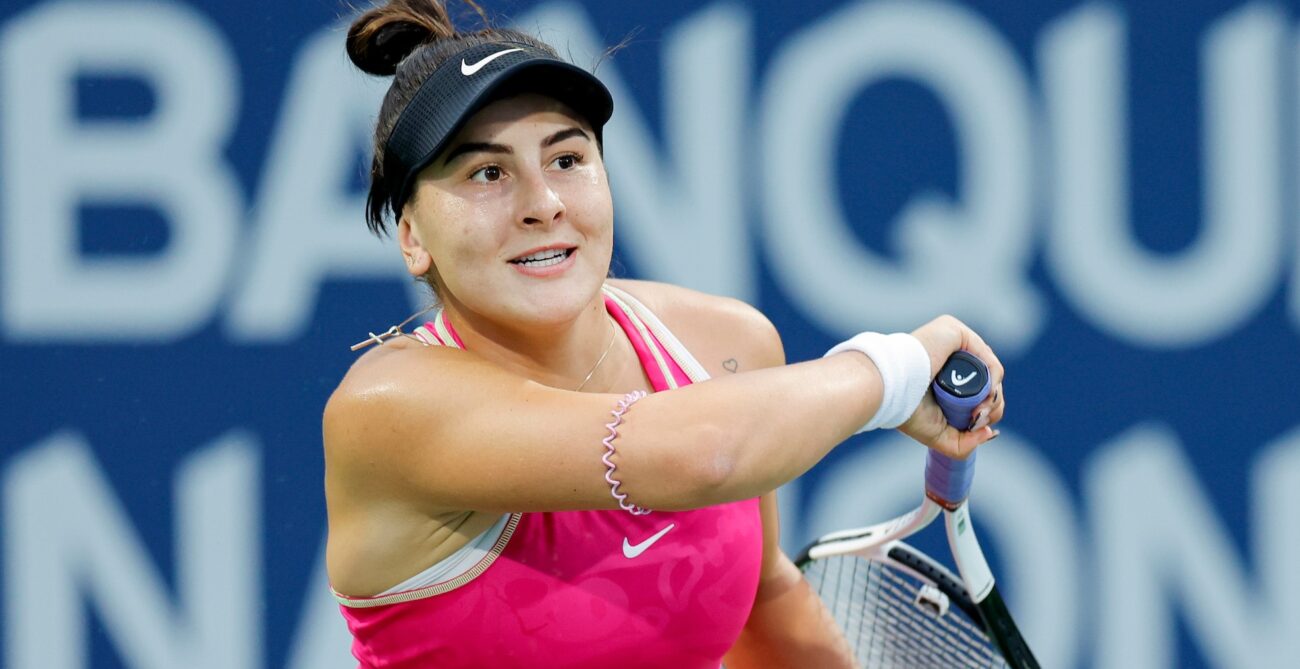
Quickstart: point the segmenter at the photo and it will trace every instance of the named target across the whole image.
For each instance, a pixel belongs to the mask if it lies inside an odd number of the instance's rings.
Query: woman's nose
[[[566,209],[563,201],[550,184],[543,173],[538,172],[521,179],[519,221],[526,225],[550,224],[562,219]]]

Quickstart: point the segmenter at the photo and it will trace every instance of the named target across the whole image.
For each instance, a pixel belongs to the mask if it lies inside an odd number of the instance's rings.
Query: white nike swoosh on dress
[[[675,527],[675,523],[672,523],[647,539],[633,546],[625,536],[623,543],[623,553],[626,558],[631,559],[635,558],[640,555],[668,532]]]
[[[523,50],[520,48],[513,48],[497,52],[483,58],[472,65],[468,64],[462,58],[461,71],[464,76],[470,76],[474,74],[487,64],[496,59],[506,54]]]

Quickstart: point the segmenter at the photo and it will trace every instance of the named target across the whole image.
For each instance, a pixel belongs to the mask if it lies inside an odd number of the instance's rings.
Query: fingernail
[[[981,429],[988,424],[989,410],[990,409],[986,408],[981,410],[977,417],[976,421],[971,428],[972,431]]]
[[[991,430],[992,434],[985,442],[986,443],[995,439],[1000,435],[1000,431],[994,429]]]

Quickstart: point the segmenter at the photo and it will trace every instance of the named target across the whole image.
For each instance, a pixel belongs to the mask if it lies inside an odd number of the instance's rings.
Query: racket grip
[[[991,379],[986,365],[975,356],[964,351],[958,351],[949,358],[932,384],[934,395],[948,423],[958,430],[967,430],[972,422],[971,413],[988,395],[991,389]],[[951,458],[932,449],[928,452],[925,478],[927,495],[945,507],[954,508],[967,498],[973,481],[976,453],[963,460]]]

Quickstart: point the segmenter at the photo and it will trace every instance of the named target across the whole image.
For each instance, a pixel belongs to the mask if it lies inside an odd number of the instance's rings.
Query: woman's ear
[[[415,277],[421,277],[427,274],[431,268],[432,260],[430,255],[424,248],[417,232],[406,215],[402,215],[398,223],[398,239],[400,248],[409,273]]]

